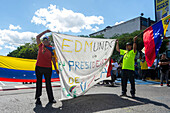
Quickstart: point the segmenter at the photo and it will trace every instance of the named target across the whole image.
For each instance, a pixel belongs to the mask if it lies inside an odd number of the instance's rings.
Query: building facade
[[[102,35],[103,33],[104,37],[109,38],[115,36],[117,34],[121,35],[122,34],[127,33],[131,33],[137,30],[141,30],[145,29],[151,25],[155,23],[156,22],[149,19],[151,18],[145,18],[141,16],[130,20],[114,26],[108,26],[104,29],[94,33],[90,34],[90,36],[93,36]]]

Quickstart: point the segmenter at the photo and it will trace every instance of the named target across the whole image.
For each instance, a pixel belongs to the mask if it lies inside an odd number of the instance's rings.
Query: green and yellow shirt
[[[122,69],[133,70],[134,71],[135,70],[134,63],[135,65],[135,60],[134,60],[137,52],[133,53],[135,52],[132,50],[129,51],[120,49],[120,55],[124,55],[123,58],[123,62]]]

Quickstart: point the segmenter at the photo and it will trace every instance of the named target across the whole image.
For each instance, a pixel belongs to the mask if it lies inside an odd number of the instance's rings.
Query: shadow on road
[[[152,104],[158,106],[162,106],[170,110],[170,107],[168,105],[158,102],[154,101],[144,98],[136,97],[135,100],[142,102],[144,104]]]
[[[129,98],[131,97],[124,98],[120,98],[118,95],[114,94],[89,94],[91,95],[86,95],[69,100],[62,101],[62,108],[53,108],[52,105],[48,105],[47,103],[46,107],[38,106],[35,107],[34,110],[37,113],[48,113],[46,112],[53,113],[59,112],[68,113],[76,113],[93,112],[97,112],[105,110],[120,108],[122,108],[126,107],[142,105],[147,104],[153,104],[157,106],[162,106],[168,109],[170,109],[167,105],[154,101],[144,98],[136,97],[135,99]]]
[[[55,112],[56,113],[59,109],[60,108],[56,108],[52,107],[52,105],[53,104],[49,103],[44,107],[41,105],[36,105],[34,109],[33,109],[35,113],[51,113]]]

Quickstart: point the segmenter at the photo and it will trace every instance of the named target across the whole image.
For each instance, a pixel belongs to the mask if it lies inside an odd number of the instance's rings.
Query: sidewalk
[[[0,81],[0,91],[14,90],[27,89],[32,89],[36,88],[36,83],[30,84],[23,84],[20,82],[6,82]],[[135,80],[135,84],[138,85],[157,85],[158,88],[159,86],[160,83],[155,81],[151,81],[149,80],[145,81],[139,80]],[[55,87],[60,87],[60,81],[56,81],[58,82],[52,82],[52,86]],[[119,77],[115,82],[115,83],[120,85],[121,84],[121,80]],[[45,83],[43,83],[43,88],[45,88]],[[128,83],[129,84],[130,84],[129,80]]]
[[[15,82],[17,83],[13,82],[4,82],[0,81],[0,91],[16,90],[25,89],[32,89],[36,88],[36,83],[28,84],[23,84],[20,82]],[[60,82],[52,82],[52,87],[60,87]],[[43,88],[45,88],[45,83],[43,83]]]

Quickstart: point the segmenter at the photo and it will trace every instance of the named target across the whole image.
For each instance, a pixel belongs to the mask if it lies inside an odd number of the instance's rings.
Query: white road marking
[[[52,86],[56,85],[60,85],[60,83],[52,83]]]
[[[7,86],[5,84],[0,81],[0,82],[3,86]]]
[[[165,83],[163,86],[159,85],[150,85],[153,87],[167,87],[167,85]]]
[[[22,85],[18,86],[13,86],[16,88],[27,88],[29,87],[25,85]]]

